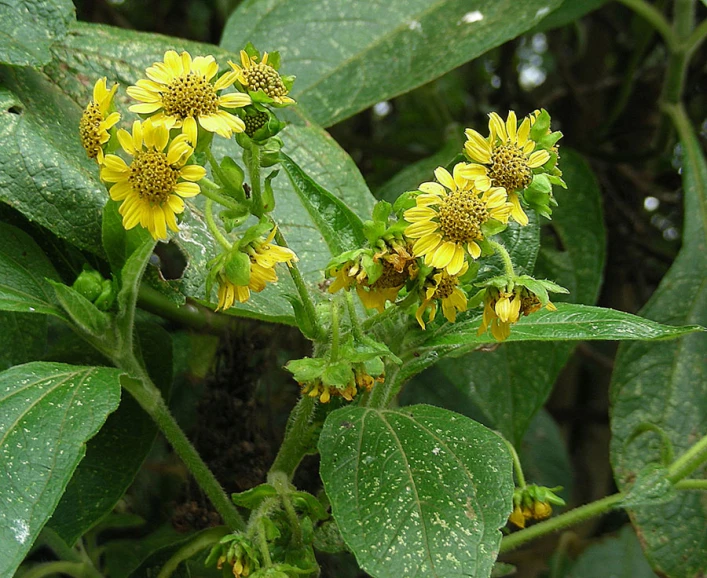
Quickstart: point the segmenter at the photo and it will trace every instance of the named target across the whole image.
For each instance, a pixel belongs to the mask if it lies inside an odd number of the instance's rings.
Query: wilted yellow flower
[[[487,288],[484,299],[484,309],[482,319],[482,323],[477,332],[478,336],[485,333],[489,327],[494,338],[499,341],[505,341],[510,334],[510,326],[518,322],[521,315],[526,316],[539,310],[542,306],[539,297],[524,287],[518,286],[512,291],[500,290],[493,287]],[[557,311],[555,305],[548,301],[545,308],[550,311]]]
[[[118,112],[107,113],[111,106],[113,97],[119,85],[114,84],[110,91],[107,87],[107,80],[104,76],[96,82],[93,89],[93,99],[85,108],[79,123],[79,130],[81,142],[89,158],[96,158],[101,165],[104,160],[103,146],[110,140],[109,130],[118,123],[121,117]]]
[[[329,288],[329,293],[334,293],[343,288],[348,289],[351,285],[356,284],[356,291],[364,306],[368,309],[375,309],[381,312],[385,309],[385,303],[389,301],[394,302],[398,294],[408,280],[417,277],[418,269],[415,258],[410,251],[410,247],[393,241],[372,255],[369,262],[381,264],[383,272],[371,284],[370,279],[362,258],[367,251],[369,256],[374,250],[359,251],[357,255],[350,260],[328,267],[328,274],[334,276],[334,280]]]
[[[486,139],[474,129],[468,128],[465,132],[466,136],[465,151],[470,159],[485,166],[492,186],[504,188],[508,194],[508,199],[513,207],[511,217],[522,226],[528,224],[528,218],[521,206],[517,192],[526,188],[532,181],[534,169],[543,166],[550,158],[549,151],[542,149],[536,150],[536,142],[529,137],[532,124],[531,116],[524,118],[519,127],[515,112],[510,111],[505,123],[497,113],[490,113],[489,135]]]
[[[129,107],[130,111],[142,114],[154,114],[150,118],[155,125],[162,124],[169,129],[180,127],[192,145],[196,145],[197,133],[197,121],[202,128],[226,138],[230,138],[234,132],[239,133],[245,131],[245,123],[238,117],[225,110],[243,107],[252,103],[248,94],[238,93],[218,94],[218,92],[233,84],[237,75],[233,72],[226,73],[213,83],[212,81],[218,72],[218,65],[213,56],[200,56],[193,59],[187,51],[180,55],[171,49],[165,53],[163,62],[157,62],[146,69],[147,79],[138,80],[136,84],[127,89],[128,94],[142,103]]]
[[[445,269],[433,275],[431,282],[426,283],[424,289],[424,298],[416,313],[416,318],[423,330],[426,326],[422,316],[429,306],[428,322],[434,321],[437,310],[437,300],[441,301],[443,314],[446,319],[451,323],[455,322],[457,312],[467,311],[467,298],[463,291],[458,287],[459,277],[467,272],[469,265],[465,262],[458,275],[449,275]]]
[[[484,184],[463,174],[470,167],[465,163],[458,163],[453,170],[453,176],[441,166],[434,171],[438,182],[425,182],[418,189],[423,192],[416,199],[416,206],[404,212],[404,219],[412,224],[405,229],[405,236],[416,240],[412,250],[416,257],[424,256],[426,265],[445,270],[452,277],[462,270],[467,252],[474,260],[480,256],[481,250],[476,241],[484,239],[481,226],[491,218],[507,224],[511,209],[505,190],[499,187],[485,188]]]
[[[124,151],[133,157],[129,166],[122,158],[112,154],[106,155],[100,177],[107,183],[116,183],[109,189],[112,200],[122,201],[119,211],[123,218],[123,226],[129,230],[139,224],[148,229],[154,239],[167,239],[167,228],[176,232],[178,228],[175,215],[184,212],[184,198],[192,197],[200,193],[200,186],[195,183],[205,176],[205,169],[197,165],[184,165],[194,151],[183,134],[169,142],[169,130],[164,126],[155,126],[150,122],[134,121],[131,133],[121,128],[116,135]]]
[[[233,306],[236,301],[243,303],[249,299],[251,291],[258,292],[263,291],[268,283],[275,283],[278,279],[275,270],[276,263],[290,263],[298,260],[296,254],[290,249],[273,244],[272,241],[276,233],[276,228],[274,227],[267,238],[262,238],[249,245],[244,251],[250,256],[250,275],[248,285],[236,285],[227,278],[226,274],[222,270],[218,276],[218,305],[216,310],[225,310]]]
[[[240,50],[241,65],[230,61],[229,63],[237,77],[238,81],[248,90],[252,92],[256,92],[260,90],[277,104],[284,105],[294,104],[295,102],[291,97],[287,96],[289,92],[277,70],[268,63],[268,52],[264,53],[260,62],[257,62],[257,58],[249,56],[245,50]]]

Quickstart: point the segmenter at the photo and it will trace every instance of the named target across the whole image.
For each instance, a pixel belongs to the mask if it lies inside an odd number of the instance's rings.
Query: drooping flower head
[[[419,188],[422,194],[416,196],[416,206],[404,212],[404,219],[411,224],[405,229],[405,236],[417,240],[412,248],[415,257],[423,257],[426,265],[439,269],[445,269],[449,276],[458,275],[464,265],[467,252],[474,260],[480,256],[481,249],[477,242],[484,238],[482,226],[491,219],[507,224],[511,209],[505,189],[498,187],[488,187],[488,180],[475,177],[468,164],[460,163],[454,166],[453,175],[441,166],[434,171],[438,182],[425,182]]]
[[[499,341],[504,341],[509,337],[511,325],[517,323],[521,315],[527,316],[537,311],[543,307],[549,311],[557,311],[556,307],[549,299],[548,291],[559,293],[568,293],[567,289],[547,280],[536,280],[531,277],[525,275],[515,278],[512,286],[507,285],[502,278],[496,278],[486,281],[487,286],[478,297],[483,298],[484,308],[481,326],[476,334],[481,335],[486,332],[489,327],[494,338]]]
[[[155,125],[162,124],[168,129],[179,128],[187,135],[190,143],[195,146],[198,132],[197,122],[204,130],[218,134],[225,138],[230,138],[232,134],[245,131],[245,124],[239,117],[225,110],[243,107],[251,103],[251,98],[246,94],[240,93],[218,94],[224,89],[233,84],[237,75],[233,72],[226,73],[213,83],[218,71],[218,65],[213,56],[192,58],[188,52],[184,52],[180,55],[171,49],[165,53],[163,62],[157,62],[146,69],[147,79],[138,80],[136,84],[127,89],[128,94],[141,103],[128,107],[130,111],[142,114],[148,114]]]
[[[486,139],[476,130],[469,128],[465,131],[466,138],[465,151],[471,161],[484,165],[492,186],[505,188],[513,208],[511,215],[514,220],[523,225],[528,224],[528,218],[521,206],[518,192],[528,187],[533,182],[533,171],[543,166],[550,158],[550,152],[539,147],[537,142],[531,138],[532,118],[525,117],[519,125],[515,112],[510,111],[505,122],[496,112],[489,113],[489,135]]]
[[[278,71],[278,63],[265,51],[260,59],[257,52],[249,44],[248,48],[251,54],[245,50],[240,51],[240,65],[229,60],[229,62],[239,83],[246,89],[254,101],[279,106],[286,106],[296,103],[288,94],[294,77],[282,77]],[[280,60],[276,52],[276,60]]]
[[[355,284],[357,293],[366,309],[375,309],[382,313],[387,301],[394,302],[407,281],[416,277],[418,270],[416,259],[411,253],[411,247],[395,241],[383,243],[377,251],[373,249],[361,249],[345,253],[332,260],[326,269],[328,276],[333,276],[334,280],[328,289],[331,294],[343,289],[347,289]]]
[[[119,85],[115,84],[111,89],[107,89],[107,80],[104,76],[96,82],[93,89],[93,99],[85,108],[79,123],[79,130],[81,142],[89,158],[97,158],[98,163],[102,165],[104,158],[104,146],[110,139],[109,130],[118,123],[121,117],[118,112],[109,113],[113,97]]]
[[[110,195],[113,200],[122,202],[119,210],[123,218],[123,224],[126,229],[131,229],[139,224],[148,229],[154,239],[167,239],[167,228],[176,232],[178,228],[175,215],[184,212],[184,198],[192,197],[200,193],[200,187],[196,182],[205,176],[205,169],[197,165],[185,165],[194,150],[189,144],[187,136],[181,134],[169,143],[169,132],[164,125],[156,126],[149,122],[134,121],[131,134],[122,128],[118,131],[117,136],[123,150],[133,158],[129,164],[114,154],[106,155],[101,173],[101,179],[108,183],[115,183],[110,189]]]
[[[514,509],[508,521],[519,528],[525,528],[528,521],[539,521],[550,517],[552,513],[552,505],[562,506],[566,505],[565,501],[555,493],[561,490],[561,486],[550,488],[533,484],[516,488],[513,495],[513,501]]]
[[[428,323],[433,321],[436,315],[439,301],[441,304],[444,317],[451,323],[455,323],[457,312],[467,311],[467,296],[459,286],[459,278],[467,272],[469,265],[465,262],[457,275],[449,275],[446,270],[439,271],[427,279],[423,286],[424,299],[416,312],[416,319],[423,330],[426,326],[422,316],[429,307]]]
[[[272,243],[277,229],[273,227],[267,238],[261,236],[236,249],[248,257],[246,268],[250,269],[242,279],[230,274],[228,267],[222,267],[217,271],[218,289],[218,305],[216,310],[225,310],[233,306],[236,301],[244,304],[250,297],[251,291],[258,292],[263,291],[268,283],[276,283],[278,278],[274,267],[279,263],[290,263],[299,259],[291,249]]]

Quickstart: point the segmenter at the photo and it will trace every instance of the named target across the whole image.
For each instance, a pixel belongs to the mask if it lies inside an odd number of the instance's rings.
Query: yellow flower
[[[218,72],[218,65],[213,56],[192,58],[188,52],[182,52],[181,56],[171,50],[165,53],[163,62],[157,62],[146,69],[147,79],[138,80],[136,84],[127,89],[128,94],[141,103],[128,107],[130,111],[142,114],[154,114],[150,118],[154,124],[163,124],[168,129],[181,128],[193,146],[197,143],[197,121],[202,128],[226,138],[230,138],[234,132],[239,133],[245,131],[245,124],[240,118],[224,110],[243,107],[252,103],[248,94],[234,93],[219,95],[218,92],[233,84],[237,75],[233,72],[229,72],[220,77],[215,83],[211,82]]]
[[[373,377],[357,367],[354,371],[354,379],[345,387],[341,388],[324,384],[318,379],[300,385],[302,394],[307,395],[314,398],[318,396],[320,403],[328,403],[332,397],[339,396],[351,402],[357,395],[360,388],[370,392],[376,382],[384,382],[384,376]]]
[[[423,320],[423,315],[426,309],[430,306],[430,311],[428,317],[428,322],[432,322],[436,316],[437,308],[437,300],[441,300],[443,315],[449,322],[454,323],[456,319],[457,312],[466,311],[467,305],[467,298],[463,291],[458,287],[459,277],[468,271],[468,265],[465,261],[459,275],[451,276],[444,269],[433,276],[431,283],[426,284],[424,291],[425,297],[416,312],[416,318],[422,329],[425,330],[426,326]]]
[[[104,158],[103,146],[110,140],[109,130],[118,123],[121,117],[117,111],[107,114],[111,106],[113,97],[119,85],[115,84],[109,91],[107,87],[107,80],[104,76],[95,83],[93,91],[93,99],[85,108],[79,123],[79,130],[81,142],[89,158],[97,158],[99,164],[103,164]]]
[[[167,229],[178,231],[175,215],[184,212],[184,198],[192,197],[200,193],[200,186],[195,183],[205,176],[205,169],[201,166],[185,164],[194,151],[188,143],[186,135],[180,135],[169,143],[169,133],[165,125],[155,126],[150,122],[134,121],[131,133],[121,128],[116,135],[124,151],[133,157],[130,165],[116,155],[106,155],[100,177],[107,183],[116,183],[109,189],[112,200],[122,201],[119,211],[123,218],[123,226],[129,230],[139,224],[148,229],[154,239],[167,239]]]
[[[223,271],[218,276],[219,287],[218,292],[218,305],[216,310],[225,310],[233,306],[236,301],[243,303],[250,299],[250,291],[259,292],[263,291],[268,283],[275,283],[278,279],[274,269],[277,263],[290,263],[299,259],[291,249],[272,244],[276,231],[275,226],[267,238],[262,238],[250,245],[245,250],[250,258],[250,275],[248,285],[243,286],[234,284],[228,279]]]
[[[489,327],[494,338],[499,341],[505,341],[510,334],[510,326],[518,322],[521,314],[526,316],[539,310],[542,306],[538,297],[526,288],[518,286],[514,291],[499,290],[490,286],[486,291],[484,299],[484,308],[481,325],[476,334],[481,335],[486,332]],[[545,308],[550,311],[557,311],[555,305],[548,301]]]
[[[511,208],[504,189],[497,187],[486,188],[484,182],[475,178],[468,178],[462,174],[470,169],[466,163],[458,163],[453,170],[453,176],[441,166],[435,170],[435,175],[440,184],[433,182],[422,183],[419,188],[422,193],[416,197],[416,206],[404,212],[404,219],[412,224],[405,229],[405,236],[417,240],[412,249],[416,257],[424,256],[426,265],[445,270],[450,275],[457,275],[462,269],[467,251],[474,260],[480,256],[481,250],[476,241],[483,240],[482,225],[491,218],[507,224]]]
[[[528,218],[521,206],[517,192],[526,188],[532,182],[533,170],[542,166],[551,158],[547,150],[535,150],[537,143],[530,138],[530,130],[534,119],[529,116],[523,119],[519,127],[515,112],[510,111],[505,123],[497,113],[490,113],[489,130],[489,137],[485,138],[471,127],[465,131],[466,138],[465,150],[470,160],[484,165],[492,186],[505,188],[513,208],[510,216],[521,225],[527,225]]]
[[[250,92],[256,92],[260,90],[276,103],[282,105],[294,104],[295,102],[291,97],[287,96],[289,92],[277,70],[268,64],[268,54],[266,51],[262,57],[261,62],[257,63],[257,58],[249,56],[246,51],[240,50],[241,65],[230,61],[229,64],[237,76],[237,80]]]

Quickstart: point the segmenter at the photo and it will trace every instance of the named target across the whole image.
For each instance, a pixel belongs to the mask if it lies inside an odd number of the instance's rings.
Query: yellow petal
[[[132,191],[132,188],[128,181],[122,181],[117,183],[112,186],[109,192],[111,199],[118,201],[124,200]]]
[[[143,141],[143,130],[142,123],[137,120],[133,122],[132,129],[132,139],[134,147],[138,151],[142,149]]]
[[[110,154],[105,156],[104,162],[103,164],[106,169],[119,173],[125,173],[126,179],[129,174],[130,170],[128,166],[123,159],[116,155]]]
[[[517,119],[516,115],[514,111],[510,111],[507,118],[506,125],[509,141],[511,143],[516,143],[517,137]]]
[[[441,242],[441,235],[437,234],[428,234],[417,240],[413,246],[413,253],[416,257],[425,255],[436,248]]]
[[[169,70],[164,63],[155,63],[154,65],[146,69],[146,74],[149,79],[157,83],[165,85],[169,84],[173,79],[173,77]]]
[[[246,94],[240,93],[230,93],[222,95],[219,99],[219,105],[225,108],[236,108],[243,107],[249,105],[252,101],[250,96]]]
[[[519,197],[516,193],[510,194],[509,200],[512,205],[511,214],[512,218],[522,226],[526,226],[528,224],[529,220],[527,215],[524,211],[520,203]]]
[[[192,197],[198,195],[200,192],[200,188],[198,184],[189,182],[179,182],[175,187],[175,192],[182,197]]]
[[[188,52],[184,51],[181,55],[181,59],[182,63],[183,71],[184,74],[191,72],[192,60],[191,56]]]
[[[183,212],[185,207],[185,203],[181,197],[177,195],[170,195],[167,201],[167,204],[171,211],[178,214]]]
[[[528,166],[531,168],[537,168],[542,166],[550,159],[550,155],[548,151],[544,150],[540,150],[533,153],[530,157],[528,161]]]
[[[435,176],[439,182],[447,188],[451,190],[455,190],[456,188],[454,180],[451,175],[446,169],[442,167],[438,167],[434,172]]]
[[[531,127],[530,117],[525,117],[520,126],[518,130],[517,139],[517,143],[519,147],[523,147],[528,141],[529,134]]]
[[[491,133],[491,137],[492,145],[494,144],[496,139],[500,139],[504,144],[508,142],[508,137],[505,124],[501,118],[497,113],[493,112],[489,114],[489,128]]]
[[[479,246],[476,242],[472,241],[467,244],[467,249],[469,253],[472,257],[473,259],[477,259],[481,254],[481,250]]]
[[[443,269],[447,267],[455,256],[457,245],[449,240],[441,244],[434,252],[427,255],[425,263],[439,269]]]
[[[178,77],[182,75],[184,71],[182,61],[178,54],[174,50],[170,50],[165,53],[164,58],[164,62],[174,77]]]
[[[214,85],[214,89],[218,91],[232,85],[238,78],[238,72],[234,70],[225,73],[218,79]]]
[[[440,184],[432,182],[426,182],[419,185],[419,190],[429,195],[433,195],[438,197],[442,197],[446,196],[446,192],[444,188]]]
[[[197,181],[205,177],[206,171],[204,167],[197,165],[187,165],[182,168],[180,172],[180,176],[184,179],[188,181]]]
[[[196,146],[197,142],[198,129],[196,121],[193,117],[188,117],[184,119],[182,127],[182,132],[187,136],[188,140],[192,146]]]
[[[405,235],[411,238],[418,238],[435,233],[439,227],[437,223],[430,221],[416,221],[405,229]],[[409,220],[406,215],[406,220]]]
[[[461,245],[456,245],[455,248],[454,254],[446,269],[449,275],[457,275],[461,270],[465,262],[465,254],[464,250]]]

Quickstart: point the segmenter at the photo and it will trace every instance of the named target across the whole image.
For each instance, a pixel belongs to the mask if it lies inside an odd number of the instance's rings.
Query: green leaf
[[[68,544],[73,544],[84,534],[111,512],[131,484],[151,448],[157,433],[156,424],[131,396],[125,396],[117,410],[109,416],[101,430],[86,446],[86,455],[77,468],[48,524]],[[168,399],[172,381],[172,349],[170,335],[158,325],[151,323],[137,323],[137,332],[141,352],[151,377],[161,390],[164,397]]]
[[[704,356],[707,346],[707,335],[702,333],[686,336],[674,342],[657,345],[638,343],[619,347],[611,387],[611,460],[617,485],[622,490],[629,486],[649,462],[659,462],[663,443],[657,434],[647,432],[635,437],[635,430],[646,422],[656,425],[668,436],[678,456],[707,433],[707,406],[704,402],[707,379]],[[664,323],[707,325],[707,292],[704,281],[707,268],[707,243],[705,239],[705,208],[707,204],[707,166],[697,139],[693,134],[682,143],[684,152],[683,180],[685,195],[685,226],[681,251],[641,314]],[[634,508],[629,512],[650,563],[659,575],[677,578],[694,578],[701,576],[707,566],[707,503],[699,492],[681,492],[677,499],[664,505]]]
[[[0,372],[12,366],[28,362],[43,357],[47,346],[47,317],[21,313],[0,311],[0,353]]]
[[[257,508],[265,499],[277,496],[277,491],[271,484],[264,483],[242,492],[231,494],[231,498],[234,504],[251,510]]]
[[[268,2],[250,0],[241,4],[231,15],[224,30],[221,46],[234,52],[240,50],[248,42],[281,52],[282,58],[281,73],[297,75],[292,95],[320,125],[329,126],[374,104],[420,86],[524,32],[536,24],[554,8],[560,5],[560,0],[477,0],[471,4],[464,0],[443,0],[433,3],[423,0],[395,0],[384,3],[351,2],[339,0],[324,3],[317,0],[272,0]]]
[[[78,137],[78,124],[82,110],[42,73],[26,68],[2,68],[0,72],[0,110],[7,111],[0,115],[0,135],[3,145],[0,149],[0,200],[23,213],[28,219],[36,222],[79,247],[95,253],[101,254],[100,235],[101,210],[108,194],[98,179],[98,165],[87,157]]]
[[[92,336],[102,338],[106,333],[111,323],[111,317],[104,312],[99,310],[92,302],[72,288],[62,283],[50,281],[54,289],[57,298],[74,323],[84,331]]]
[[[75,19],[75,10],[71,0],[6,0],[0,3],[0,22],[2,22],[2,31],[0,35],[0,63],[18,66],[42,66],[51,60],[51,44],[65,35],[69,26]]]
[[[39,247],[29,235],[14,226],[0,222],[0,310],[20,312],[43,313],[66,318],[47,279],[60,280],[57,272]]]
[[[647,464],[638,474],[636,479],[627,491],[625,496],[621,501],[620,506],[624,508],[634,508],[640,506],[651,506],[672,501],[677,497],[677,492],[668,478],[668,469],[658,464]]]
[[[309,214],[311,220],[319,230],[333,255],[359,248],[365,244],[366,240],[363,230],[363,224],[360,218],[340,200],[313,180],[291,159],[281,152],[281,164],[289,178],[294,190]]]
[[[705,330],[699,325],[679,326],[665,325],[627,313],[606,308],[564,303],[559,303],[556,311],[542,310],[522,318],[513,326],[507,342],[524,341],[549,341],[610,340],[614,341],[635,340],[647,341],[671,339],[696,332]],[[425,342],[425,347],[453,345],[458,346],[469,346],[496,342],[489,334],[477,336],[476,332],[482,321],[477,317],[442,327],[432,338]]]
[[[128,340],[133,331],[134,312],[137,300],[140,281],[156,243],[152,238],[148,238],[130,255],[121,271],[121,288],[117,295],[118,311],[115,322],[117,327],[124,339]]]
[[[564,0],[561,5],[540,22],[534,31],[546,31],[561,27],[576,21],[586,14],[598,8],[607,2],[607,0]]]
[[[451,578],[458,576],[488,577],[497,555],[501,537],[499,530],[510,516],[513,487],[510,458],[501,436],[467,418],[440,408],[418,405],[393,411],[354,407],[338,409],[327,417],[319,442],[321,457],[321,476],[342,536],[356,556],[361,568],[375,577],[408,576]]]
[[[575,562],[566,578],[605,578],[609,576],[618,576],[634,578],[656,578],[641,550],[641,546],[632,527],[628,525],[623,527],[617,536],[605,539],[599,543],[589,546]]]
[[[0,374],[0,476],[3,481],[3,500],[0,506],[0,576],[12,576],[56,506],[76,467],[84,454],[86,441],[96,434],[108,415],[117,408],[120,398],[119,370],[107,368],[81,367],[55,363],[36,362],[11,368]]]
[[[543,234],[543,239],[536,266],[536,278],[547,278],[555,281],[570,291],[568,296],[553,295],[552,301],[568,301],[590,305],[595,303],[599,293],[606,256],[606,232],[603,220],[600,186],[587,161],[572,149],[562,148],[560,165],[563,171],[563,176],[568,186],[567,190],[555,186],[553,194],[560,205],[553,209],[552,221],[547,222]]]

